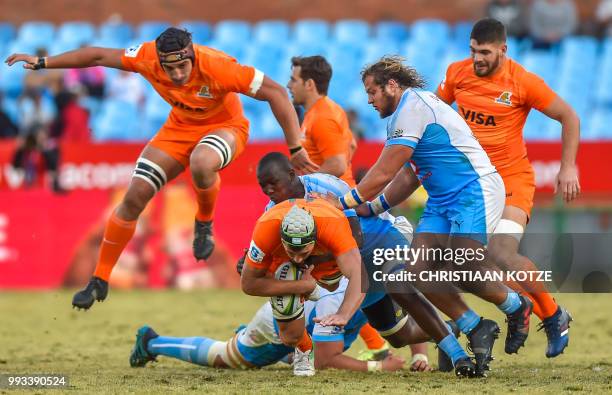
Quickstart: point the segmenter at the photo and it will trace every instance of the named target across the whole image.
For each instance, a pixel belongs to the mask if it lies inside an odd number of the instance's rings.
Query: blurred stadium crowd
[[[403,55],[426,79],[430,91],[435,89],[449,63],[469,56],[469,37],[472,21],[450,24],[442,20],[418,20],[410,24],[394,21],[383,21],[373,24],[360,20],[342,20],[331,22],[315,19],[303,19],[292,24],[281,20],[266,20],[255,23],[239,20],[225,20],[213,25],[204,21],[186,21],[179,24],[193,33],[194,41],[220,49],[237,58],[239,62],[257,67],[281,84],[286,84],[290,74],[290,57],[297,55],[324,54],[334,69],[329,95],[350,113],[354,129],[364,140],[381,140],[385,138],[384,122],[368,105],[359,74],[362,67],[385,54],[395,53]],[[4,64],[0,69],[1,110],[0,137],[20,136],[24,139],[44,135],[71,141],[144,141],[152,137],[164,121],[170,108],[140,76],[118,70],[97,68],[65,71],[49,70],[29,73],[19,67],[8,68]],[[612,0],[602,0],[594,18],[599,24],[596,29],[579,26],[574,3],[569,0],[536,0],[525,10],[518,1],[494,0],[487,9],[487,14],[505,22],[511,35],[508,41],[509,55],[540,76],[577,110],[582,122],[582,137],[586,140],[612,139],[612,34]],[[56,26],[47,22],[27,22],[17,26],[7,22],[0,23],[0,54],[21,53],[55,54],[86,45],[123,48],[155,39],[168,23],[153,20],[132,26],[115,17],[98,26],[85,21],[66,22]],[[251,122],[251,141],[281,140],[282,133],[267,105],[242,96],[246,114]],[[560,124],[548,121],[541,113],[532,112],[525,128],[526,140],[559,140]],[[600,36],[582,34],[586,32],[602,32]]]

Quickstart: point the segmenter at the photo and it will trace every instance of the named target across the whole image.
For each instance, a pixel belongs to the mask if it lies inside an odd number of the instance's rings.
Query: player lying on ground
[[[389,117],[387,128],[388,138],[380,157],[357,187],[335,201],[337,207],[345,209],[357,207],[370,199],[374,200],[370,206],[373,214],[378,214],[390,208],[385,195],[379,195],[395,177],[413,177],[412,181],[400,191],[406,198],[419,186],[411,167],[412,161],[418,169],[420,180],[429,196],[424,212],[420,220],[412,246],[423,250],[484,251],[488,233],[492,232],[501,216],[505,196],[503,182],[463,119],[450,107],[437,98],[434,94],[416,89],[424,86],[423,80],[415,70],[403,64],[400,57],[385,57],[363,71],[362,78],[369,102],[384,118]],[[495,336],[500,329],[492,321],[484,320],[464,303],[457,303],[458,295],[453,283],[445,281],[431,283],[423,280],[420,273],[431,273],[443,268],[453,270],[460,269],[482,272],[488,269],[486,262],[467,259],[464,265],[459,266],[452,262],[437,262],[420,253],[415,262],[411,262],[408,271],[416,274],[415,284],[434,305],[454,320],[461,331],[469,336],[474,329],[485,325],[489,327],[491,336]],[[521,296],[501,283],[489,281],[485,283],[463,282],[457,283],[463,288],[498,306],[507,316],[508,322],[507,342],[523,344],[527,336],[532,305],[528,298]],[[476,352],[477,366],[481,372],[486,369],[491,354]]]
[[[189,32],[172,27],[166,30],[155,40],[125,50],[94,47],[87,47],[49,57],[40,57],[24,54],[12,54],[5,61],[10,66],[18,62],[24,62],[23,68],[34,70],[45,68],[80,68],[102,66],[139,73],[149,82],[160,96],[172,106],[168,119],[142,152],[125,196],[107,223],[96,268],[92,278],[85,289],[74,295],[73,305],[78,308],[90,309],[95,300],[102,301],[107,297],[109,276],[121,253],[134,234],[137,219],[155,193],[189,167],[197,197],[198,209],[196,214],[193,250],[196,259],[207,259],[213,251],[212,223],[215,206],[220,187],[219,171],[241,154],[247,144],[249,122],[244,116],[237,92],[267,102],[284,132],[294,165],[301,171],[315,171],[318,167],[311,162],[299,142],[300,129],[295,111],[284,88],[253,67],[240,65],[233,58],[218,50],[193,43]]]
[[[534,263],[518,253],[519,244],[530,217],[535,189],[535,175],[528,158],[522,133],[529,111],[534,108],[562,124],[562,150],[561,165],[555,181],[555,192],[559,191],[566,202],[572,201],[580,192],[576,162],[580,132],[580,120],[572,107],[557,95],[542,79],[526,70],[518,63],[507,57],[506,30],[501,22],[489,18],[478,21],[473,27],[470,38],[471,58],[453,63],[449,66],[444,81],[438,86],[437,95],[448,104],[457,103],[461,114],[468,124],[502,178],[505,185],[506,195],[502,217],[489,242],[488,251],[494,263],[504,270],[538,271]],[[562,353],[569,341],[569,324],[571,318],[566,310],[557,304],[539,281],[523,281],[509,284],[514,289],[529,296],[534,305],[534,312],[542,321],[541,327],[545,329],[548,341],[546,357],[554,357]],[[504,350],[508,353],[516,353],[522,344],[508,341]]]
[[[140,368],[160,355],[171,357],[199,365],[220,368],[257,368],[274,364],[280,361],[290,362],[293,358],[293,348],[284,345],[280,339],[270,303],[266,302],[257,312],[248,324],[239,328],[229,341],[220,341],[204,337],[192,337],[182,338],[159,336],[152,328],[145,326],[138,330],[135,344],[130,357],[130,366]],[[316,369],[332,368],[359,371],[393,371],[402,369],[405,360],[401,357],[388,354],[384,359],[377,361],[361,361],[343,354],[355,340],[360,330],[368,321],[365,316],[359,309],[343,328],[324,327],[313,321],[314,317],[336,312],[342,302],[348,281],[344,278],[340,283],[338,289],[332,292],[322,289],[318,301],[305,301],[304,312],[307,322],[306,328],[314,343],[314,356]],[[410,369],[416,371],[430,370],[425,354],[414,354]]]
[[[470,360],[438,316],[433,306],[423,298],[422,294],[415,292],[405,297],[411,302],[402,309],[394,303],[390,296],[385,293],[384,287],[371,287],[361,307],[371,325],[375,328],[396,348],[432,339],[456,361],[457,375],[468,375],[474,368]],[[263,157],[257,168],[258,181],[264,193],[271,198],[269,208],[288,199],[302,197],[313,191],[325,191],[334,192],[339,195],[349,189],[348,185],[336,177],[325,174],[311,174],[298,178],[285,156],[279,153],[270,153]],[[386,219],[370,218],[362,218],[357,228],[363,228],[363,244],[360,249],[365,265],[371,269],[373,260],[373,251],[378,248],[391,248],[408,245],[407,238],[411,238],[412,227],[404,218],[396,219],[386,213]],[[320,266],[333,262],[333,257],[319,251],[314,253],[304,261],[304,265],[314,265],[315,270]],[[345,214],[350,221],[355,219],[354,210],[348,210]],[[335,285],[332,278],[327,278],[323,285],[329,287]],[[355,227],[352,226],[352,237],[355,238]],[[406,233],[405,237],[398,229],[402,229]],[[393,266],[395,262],[389,262],[389,266]]]

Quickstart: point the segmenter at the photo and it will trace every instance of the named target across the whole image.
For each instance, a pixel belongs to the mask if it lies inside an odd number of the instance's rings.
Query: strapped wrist
[[[382,361],[367,361],[367,368],[368,372],[381,372],[382,370]]]
[[[47,58],[45,57],[38,57],[38,58],[37,62],[33,65],[33,69],[36,70],[43,69],[47,67]]]

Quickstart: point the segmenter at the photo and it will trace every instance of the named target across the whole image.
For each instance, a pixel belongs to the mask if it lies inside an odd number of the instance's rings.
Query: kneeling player
[[[193,337],[181,338],[160,336],[150,327],[144,326],[138,330],[135,344],[130,357],[130,366],[135,367],[142,367],[160,355],[171,357],[199,365],[220,368],[258,368],[290,359],[293,349],[283,344],[279,336],[273,315],[273,310],[270,303],[265,303],[246,326],[239,328],[234,336],[229,341],[220,341],[204,337]],[[330,292],[322,289],[319,301],[305,301],[304,313],[307,318],[306,327],[314,342],[315,365],[317,369],[333,368],[357,371],[394,371],[402,369],[405,361],[402,357],[389,355],[381,361],[361,361],[343,354],[355,340],[360,330],[367,321],[363,313],[359,309],[343,328],[324,327],[313,321],[314,317],[336,311],[342,302],[348,281],[344,278],[336,291]],[[428,366],[416,361],[410,367],[414,370],[425,370]]]

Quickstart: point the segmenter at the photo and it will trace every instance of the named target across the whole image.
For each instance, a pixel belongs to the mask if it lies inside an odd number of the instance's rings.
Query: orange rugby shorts
[[[536,184],[535,183],[535,175],[533,169],[529,168],[524,171],[508,175],[501,175],[505,186],[506,194],[505,206],[514,206],[523,210],[529,218],[532,209]]]
[[[202,138],[207,135],[216,130],[223,129],[230,131],[235,137],[235,148],[232,154],[232,160],[238,157],[244,150],[246,146],[248,138],[249,123],[247,119],[243,117],[239,117],[223,123],[216,123],[212,124],[202,122],[198,123],[194,121],[186,122],[170,113],[168,119],[149,143],[150,145],[163,151],[181,163],[185,168],[189,166],[189,161],[191,153]]]

